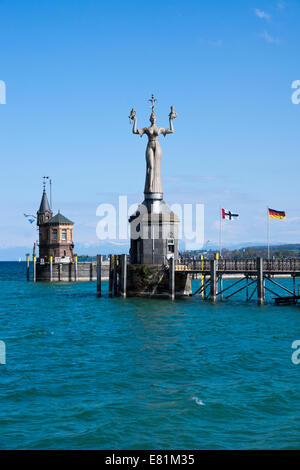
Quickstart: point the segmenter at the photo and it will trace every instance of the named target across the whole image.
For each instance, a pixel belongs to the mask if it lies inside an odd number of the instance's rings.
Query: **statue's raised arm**
[[[169,114],[169,125],[170,125],[169,129],[160,128],[159,130],[161,135],[167,136],[165,135],[174,133],[173,120],[178,116],[174,109],[174,106],[171,106],[171,111]]]
[[[133,134],[137,134],[141,136],[146,132],[146,130],[145,128],[141,129],[137,129],[137,123],[136,112],[132,107],[129,118],[132,123],[133,120],[133,128],[132,130]]]

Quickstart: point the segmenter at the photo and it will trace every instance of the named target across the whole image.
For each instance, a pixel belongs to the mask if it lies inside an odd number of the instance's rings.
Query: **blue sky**
[[[43,175],[50,175],[54,182],[53,190],[54,208],[76,222],[74,233],[79,252],[94,253],[107,249],[96,238],[96,207],[103,202],[115,202],[119,194],[127,194],[130,202],[140,202],[143,195],[146,139],[132,135],[128,117],[131,107],[136,108],[139,126],[148,125],[149,111],[147,100],[153,92],[159,100],[157,107],[158,124],[166,128],[170,104],[174,105],[179,117],[174,122],[175,134],[162,139],[164,196],[167,203],[205,203],[205,240],[218,241],[218,215],[220,206],[240,212],[239,222],[224,224],[223,237],[225,246],[253,242],[264,243],[266,239],[266,206],[287,211],[287,221],[271,221],[271,242],[300,242],[300,208],[298,203],[300,106],[292,104],[292,81],[300,79],[300,70],[298,57],[300,4],[299,0],[269,1],[132,1],[69,0],[43,1],[0,0],[0,79],[5,81],[7,89],[6,105],[0,105],[1,202],[0,239],[0,259],[14,259],[32,246],[36,233],[22,214],[37,211],[40,201]]]

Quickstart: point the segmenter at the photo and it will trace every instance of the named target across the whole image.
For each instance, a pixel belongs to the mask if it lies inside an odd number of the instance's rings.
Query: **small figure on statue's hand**
[[[169,115],[169,119],[173,120],[174,119],[179,115],[175,112],[174,107],[175,106],[171,106],[171,111]]]
[[[130,121],[134,120],[134,119],[136,116],[136,112],[133,107],[130,113],[130,116],[129,117]]]

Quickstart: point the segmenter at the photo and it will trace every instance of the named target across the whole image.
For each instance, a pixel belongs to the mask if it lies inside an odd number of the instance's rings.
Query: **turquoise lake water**
[[[0,268],[0,339],[6,343],[6,365],[0,365],[0,449],[300,449],[300,367],[291,363],[292,342],[300,338],[300,308],[296,306],[276,307],[271,302],[258,308],[255,302],[245,303],[243,293],[228,301],[213,305],[195,298],[177,301],[107,298],[107,283],[103,283],[104,295],[100,300],[95,297],[96,283],[35,283],[25,281],[25,263],[1,263]],[[281,280],[284,285],[291,287],[291,281]]]

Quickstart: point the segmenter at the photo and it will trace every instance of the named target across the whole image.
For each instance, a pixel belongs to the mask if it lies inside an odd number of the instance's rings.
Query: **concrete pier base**
[[[170,298],[170,279],[168,267],[160,265],[139,265],[129,264],[127,267],[127,297],[137,297],[160,298]],[[171,276],[172,295],[175,298],[192,296],[191,275],[187,273],[178,271],[174,271],[174,280]],[[174,294],[173,291],[173,282],[174,284]]]

